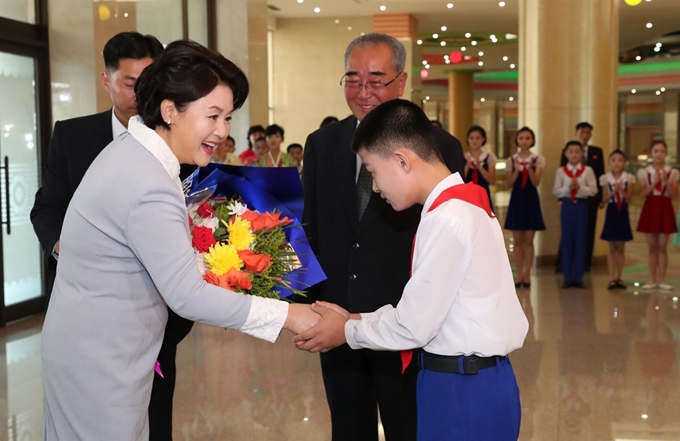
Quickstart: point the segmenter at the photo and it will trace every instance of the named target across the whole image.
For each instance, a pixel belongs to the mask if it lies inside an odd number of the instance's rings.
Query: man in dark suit
[[[59,239],[66,210],[74,193],[90,165],[100,152],[115,138],[126,131],[129,119],[138,113],[134,85],[141,72],[163,51],[163,45],[154,37],[132,32],[122,32],[111,38],[104,47],[105,71],[101,73],[102,85],[112,98],[113,108],[102,113],[56,122],[49,145],[48,157],[41,188],[37,192],[30,218],[47,258],[47,297],[48,301],[56,269],[60,246]],[[184,319],[169,311],[168,323],[162,348],[158,357],[165,379],[155,376],[149,411],[151,440],[172,440],[172,399],[175,383],[175,364],[176,346],[190,331],[193,322]]]
[[[602,188],[599,181],[600,177],[605,173],[604,156],[602,148],[590,145],[588,143],[592,135],[593,126],[587,122],[581,122],[576,125],[576,137],[584,147],[582,162],[593,169],[597,181],[598,193],[594,196],[588,198],[588,221],[586,233],[586,252],[584,268],[586,272],[591,270],[595,238],[595,233],[598,211],[602,204]],[[556,269],[560,273],[562,270],[561,257],[561,250],[558,250]],[[560,166],[564,166],[568,161],[563,150]]]
[[[305,194],[304,223],[312,246],[328,278],[325,282],[308,292],[308,301],[323,300],[335,303],[352,312],[373,311],[386,304],[396,305],[409,278],[411,246],[420,217],[420,206],[397,213],[372,190],[372,179],[356,154],[351,151],[352,138],[358,124],[370,111],[382,102],[398,98],[402,95],[406,84],[405,49],[398,40],[384,34],[367,34],[352,41],[345,52],[345,74],[341,81],[352,116],[321,128],[307,138],[304,157],[303,184]],[[322,372],[331,414],[333,441],[378,441],[377,411],[378,405],[387,441],[416,439],[415,385],[417,369],[412,365],[402,374],[401,354],[366,350],[352,351],[346,344],[321,355]],[[459,141],[441,129],[436,129],[436,142],[450,170],[462,173],[465,161]]]

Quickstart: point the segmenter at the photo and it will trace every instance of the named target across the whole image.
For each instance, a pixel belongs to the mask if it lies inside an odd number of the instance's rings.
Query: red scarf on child
[[[578,169],[574,172],[571,171],[567,163],[563,167],[564,172],[568,177],[572,179],[576,179],[580,177],[585,171],[586,167],[582,165],[581,165],[580,169]],[[573,189],[575,190],[571,190],[570,198],[573,203],[576,200],[577,190]]]
[[[434,210],[444,203],[452,199],[458,199],[483,209],[492,218],[496,218],[490,207],[488,195],[485,189],[473,183],[466,183],[452,186],[442,192],[428,209],[428,213]],[[411,362],[413,354],[412,350],[401,351],[402,365],[402,372],[403,374]],[[413,256],[415,249],[416,237],[414,236],[412,248],[411,261],[411,267],[413,263]],[[412,277],[412,268],[410,275]]]

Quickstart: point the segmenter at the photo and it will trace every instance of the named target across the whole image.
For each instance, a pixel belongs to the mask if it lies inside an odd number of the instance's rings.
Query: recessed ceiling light
[[[654,45],[657,47],[661,47],[662,45],[662,43],[660,42],[658,42]]]
[[[305,1],[303,0],[297,0],[298,3],[302,3]]]
[[[477,44],[477,43],[474,39],[472,42],[471,40],[471,45],[474,46],[478,45]]]
[[[481,102],[485,102],[485,98],[482,97],[480,100]]]
[[[447,6],[447,8],[451,9],[451,7],[452,9],[454,5],[452,3],[448,3]]]
[[[483,61],[479,61],[478,63],[478,67],[479,65],[480,67],[484,65]]]
[[[426,64],[425,67],[427,69],[429,69],[431,66],[428,64]]]
[[[418,39],[420,40],[417,40],[417,44],[420,45],[422,45],[422,40]]]
[[[123,14],[125,18],[126,18],[130,15],[126,12]]]
[[[509,101],[512,101],[510,102],[514,101],[514,97],[509,97]]]
[[[426,96],[425,99],[426,100],[430,100],[430,96]]]
[[[509,68],[510,67],[512,69],[516,68],[515,67],[515,64],[510,64]]]
[[[665,87],[661,87],[660,90],[661,92],[665,92],[666,91]]]
[[[466,47],[463,46],[463,48],[462,46],[460,50],[462,51],[466,51]]]
[[[478,55],[481,56],[479,57],[484,56],[484,52],[480,51],[479,53],[478,51]]]
[[[658,46],[654,48],[654,52],[660,52],[660,46],[659,48]]]
[[[447,31],[447,26],[441,26],[441,31]]]
[[[490,34],[490,39],[496,39],[496,37],[493,33],[491,36]]]
[[[320,13],[321,11],[322,10],[318,7],[316,7],[315,9],[314,7],[314,12],[316,13]]]
[[[639,54],[637,57],[636,55],[636,60],[639,61],[641,60],[641,56]]]
[[[425,61],[424,59],[422,62],[423,65],[426,65],[427,63],[426,59]]]
[[[449,59],[451,57],[447,54],[445,54],[444,57],[445,59]]]
[[[502,61],[508,61],[508,57],[506,56],[505,55],[502,59],[504,60]]]
[[[352,26],[348,26],[347,28],[349,32],[350,31],[353,29]]]
[[[385,11],[387,8],[385,5],[381,5],[380,8],[381,11]]]
[[[436,39],[440,36],[436,33],[434,33],[433,35],[432,33],[432,38],[435,39]]]
[[[635,94],[637,92],[636,89],[632,89],[631,92],[633,94]]]
[[[662,93],[658,90],[654,93],[656,93],[656,95],[660,95]]]
[[[646,414],[642,414],[641,417],[643,419],[647,419],[648,417],[648,415]]]
[[[446,41],[441,41],[440,44],[442,46],[446,46]]]
[[[446,64],[450,64],[451,60],[450,62],[450,59],[446,59],[445,62]]]
[[[646,25],[647,26],[645,27],[649,29],[653,27],[653,24],[651,23],[647,23]]]
[[[470,33],[465,33],[465,37],[468,38],[469,38],[473,35]]]
[[[499,7],[504,7],[506,5],[504,1],[499,2]]]

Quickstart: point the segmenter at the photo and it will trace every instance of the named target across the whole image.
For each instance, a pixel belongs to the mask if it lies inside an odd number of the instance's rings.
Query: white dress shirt
[[[576,195],[576,199],[584,199],[596,195],[598,191],[596,177],[591,167],[579,163],[577,166],[570,164],[566,165],[571,172],[575,173],[583,167],[585,167],[585,171],[577,178],[576,178],[579,185]],[[558,198],[571,198],[571,191],[570,186],[573,178],[569,178],[561,166],[556,172],[555,181],[553,189],[553,194]]]
[[[668,183],[673,182],[677,182],[680,178],[680,172],[676,169],[672,168],[671,166],[665,165],[663,171],[666,176],[666,183],[661,183],[661,191],[655,186],[651,193],[652,195],[656,196],[663,195],[669,198],[671,197],[670,191],[668,187]],[[650,165],[638,171],[638,180],[645,183],[646,186],[651,186],[656,173],[656,170],[653,165]]]
[[[441,355],[503,356],[521,347],[528,330],[528,321],[518,301],[501,227],[496,218],[491,218],[483,209],[458,199],[449,200],[430,212],[428,210],[442,191],[463,183],[461,176],[456,173],[447,177],[434,188],[424,206],[417,232],[412,267],[412,277],[404,288],[403,295],[396,308],[388,304],[372,313],[361,314],[362,320],[349,320],[345,327],[345,335],[348,343],[353,349],[366,348],[377,350],[402,350],[423,348],[428,352]]]
[[[113,138],[114,140],[127,131],[126,127],[123,125],[115,115],[115,111],[112,107],[112,130]]]

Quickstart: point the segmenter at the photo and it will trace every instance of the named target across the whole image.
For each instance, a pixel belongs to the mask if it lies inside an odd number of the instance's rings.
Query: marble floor
[[[548,269],[537,269],[529,289],[519,290],[517,294],[530,322],[530,330],[523,348],[511,354],[522,396],[523,414],[520,439],[525,441],[680,440],[680,376],[678,372],[680,329],[680,248],[672,247],[670,251],[669,281],[676,287],[672,292],[644,291],[635,285],[645,281],[646,248],[641,236],[627,247],[627,264],[624,278],[630,288],[624,291],[607,291],[607,269],[598,267],[586,278],[587,290],[560,290],[561,278]],[[318,356],[299,352],[291,345],[290,334],[284,334],[274,346],[230,331],[198,325],[179,347],[174,423],[174,440],[234,440],[238,441],[329,440],[329,413],[321,380]],[[40,353],[40,333],[43,316],[35,316],[0,329],[0,440],[40,441],[42,434],[43,403]]]

